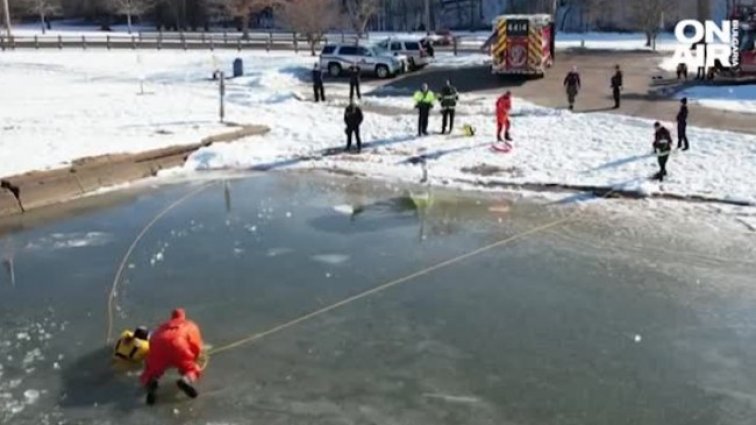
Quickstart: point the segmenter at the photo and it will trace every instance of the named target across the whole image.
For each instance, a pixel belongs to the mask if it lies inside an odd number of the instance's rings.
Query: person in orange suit
[[[147,390],[146,402],[150,405],[155,404],[158,381],[167,369],[174,368],[179,370],[181,377],[177,382],[177,386],[190,398],[196,398],[198,393],[194,385],[201,373],[201,369],[198,363],[203,344],[199,328],[193,321],[187,319],[185,311],[179,308],[172,312],[171,319],[158,327],[152,334],[150,338],[150,348],[145,361],[145,368],[141,375],[140,380]]]
[[[512,140],[509,133],[510,123],[509,115],[512,107],[511,92],[508,91],[498,98],[496,102],[497,130],[497,141],[501,141],[501,133],[503,128],[505,132],[505,138],[508,142]]]

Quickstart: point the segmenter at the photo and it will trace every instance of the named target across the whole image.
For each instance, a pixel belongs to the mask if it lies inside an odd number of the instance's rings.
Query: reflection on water
[[[3,242],[4,280],[15,274],[24,284],[0,284],[0,422],[17,424],[62,423],[162,424],[167,423],[363,424],[368,423],[457,424],[747,424],[755,412],[748,395],[756,393],[752,270],[681,254],[680,245],[642,250],[646,236],[594,220],[531,236],[422,275],[249,344],[212,356],[196,401],[189,402],[174,388],[172,375],[163,381],[159,405],[145,408],[135,372],[114,371],[104,344],[107,296],[116,266],[136,235],[159,211],[194,188],[176,185],[141,195],[133,201],[17,232]],[[201,326],[207,343],[221,346],[288,321],[562,216],[567,206],[514,203],[506,199],[351,180],[271,175],[220,183],[190,199],[157,222],[132,253],[116,295],[116,329],[160,322],[174,306],[183,306]],[[722,281],[738,291],[720,291]]]

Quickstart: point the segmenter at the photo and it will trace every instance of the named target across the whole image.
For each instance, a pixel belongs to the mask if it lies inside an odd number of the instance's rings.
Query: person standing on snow
[[[456,88],[451,84],[450,80],[447,80],[445,85],[441,91],[440,101],[442,109],[442,130],[441,134],[446,134],[447,122],[449,126],[449,134],[451,134],[454,126],[455,109],[459,96]]]
[[[429,57],[434,58],[435,56],[434,48],[432,42],[428,37],[424,38],[420,41],[421,47],[425,50]]]
[[[655,137],[653,145],[654,153],[656,154],[660,170],[653,178],[663,182],[664,177],[667,176],[666,165],[671,152],[672,138],[669,130],[662,126],[660,122],[654,122],[655,133]]]
[[[423,83],[420,90],[415,93],[413,98],[415,103],[415,108],[418,109],[418,137],[425,135],[429,135],[427,131],[430,111],[431,110],[436,99],[434,93],[428,89],[428,83]]]
[[[177,381],[177,385],[189,398],[195,398],[199,395],[193,384],[197,381],[201,373],[201,369],[197,362],[202,350],[203,344],[199,328],[193,321],[187,319],[184,309],[178,308],[173,311],[170,320],[160,325],[156,331],[150,335],[149,346],[149,351],[145,360],[145,367],[140,377],[140,381],[147,391],[146,401],[149,406],[156,402],[156,393],[158,386],[158,381],[168,368],[177,368],[182,377]]]
[[[615,73],[611,79],[611,86],[613,95],[614,103],[614,109],[620,109],[620,93],[623,87],[623,74],[621,70],[619,65],[615,65]]]
[[[357,98],[361,100],[360,86],[361,72],[361,68],[359,67],[357,62],[353,62],[349,69],[350,77],[350,83],[349,81],[350,89],[350,100],[354,100],[354,96],[356,93]]]
[[[497,141],[502,141],[501,134],[502,130],[504,130],[504,134],[505,140],[510,141],[512,140],[509,133],[510,125],[510,112],[512,107],[511,92],[508,91],[498,98],[496,102],[497,133]]]
[[[581,87],[581,82],[580,77],[577,66],[573,66],[572,69],[566,76],[563,84],[566,89],[567,96],[570,110],[573,110],[574,108],[575,99]]]
[[[356,139],[358,153],[361,151],[361,147],[360,126],[363,121],[363,114],[361,108],[356,104],[354,100],[350,100],[349,104],[346,108],[344,114],[344,120],[346,127],[347,143],[345,151],[349,151],[351,148],[353,134]]]
[[[678,149],[681,149],[686,152],[689,148],[689,144],[687,136],[687,123],[688,115],[687,98],[681,98],[681,106],[676,118],[677,123],[678,139]]]
[[[315,62],[312,72],[312,76],[313,88],[315,96],[315,102],[323,101],[324,102],[326,101],[325,97],[323,81],[323,74],[319,64]]]

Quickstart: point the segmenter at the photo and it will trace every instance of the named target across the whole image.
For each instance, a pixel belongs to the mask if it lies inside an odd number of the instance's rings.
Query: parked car
[[[433,34],[428,35],[427,37],[434,45],[445,46],[449,46],[453,44],[453,34],[448,30],[438,30]]]
[[[422,46],[420,40],[414,39],[389,38],[378,43],[377,46],[382,49],[390,52],[395,55],[402,55],[407,57],[407,63],[409,71],[421,68],[429,64],[432,59],[426,50]]]
[[[387,51],[374,46],[370,46],[349,44],[328,44],[321,50],[320,61],[321,69],[327,70],[330,76],[336,77],[349,68],[356,61],[364,73],[373,73],[380,78],[388,78],[396,75],[404,71],[406,66],[406,56],[400,55],[394,55]]]

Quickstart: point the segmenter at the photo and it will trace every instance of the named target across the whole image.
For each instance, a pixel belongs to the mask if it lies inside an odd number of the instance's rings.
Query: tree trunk
[[[46,33],[46,29],[45,16],[44,12],[40,12],[40,21],[42,29],[42,34],[44,34]]]
[[[127,23],[128,33],[131,34],[132,32],[132,19],[131,12],[129,11],[127,11]]]
[[[474,31],[475,29],[475,17],[474,19],[475,13],[475,6],[474,1],[470,0],[470,8],[469,12],[470,26],[470,31]]]
[[[651,33],[650,31],[646,31],[645,36],[646,34],[646,42],[645,46],[647,47],[651,47],[651,41],[652,43],[651,37]]]
[[[313,37],[308,35],[308,41],[310,46],[311,56],[316,56],[316,52],[315,48],[317,41],[317,39],[320,37]]]
[[[566,9],[562,16],[562,20],[561,24],[560,31],[564,31],[568,21],[568,17],[570,17],[571,13],[573,10],[573,8],[571,4],[569,4]]]
[[[249,14],[247,13],[243,15],[242,15],[241,19],[242,29],[242,36],[244,40],[248,40],[249,38]]]

